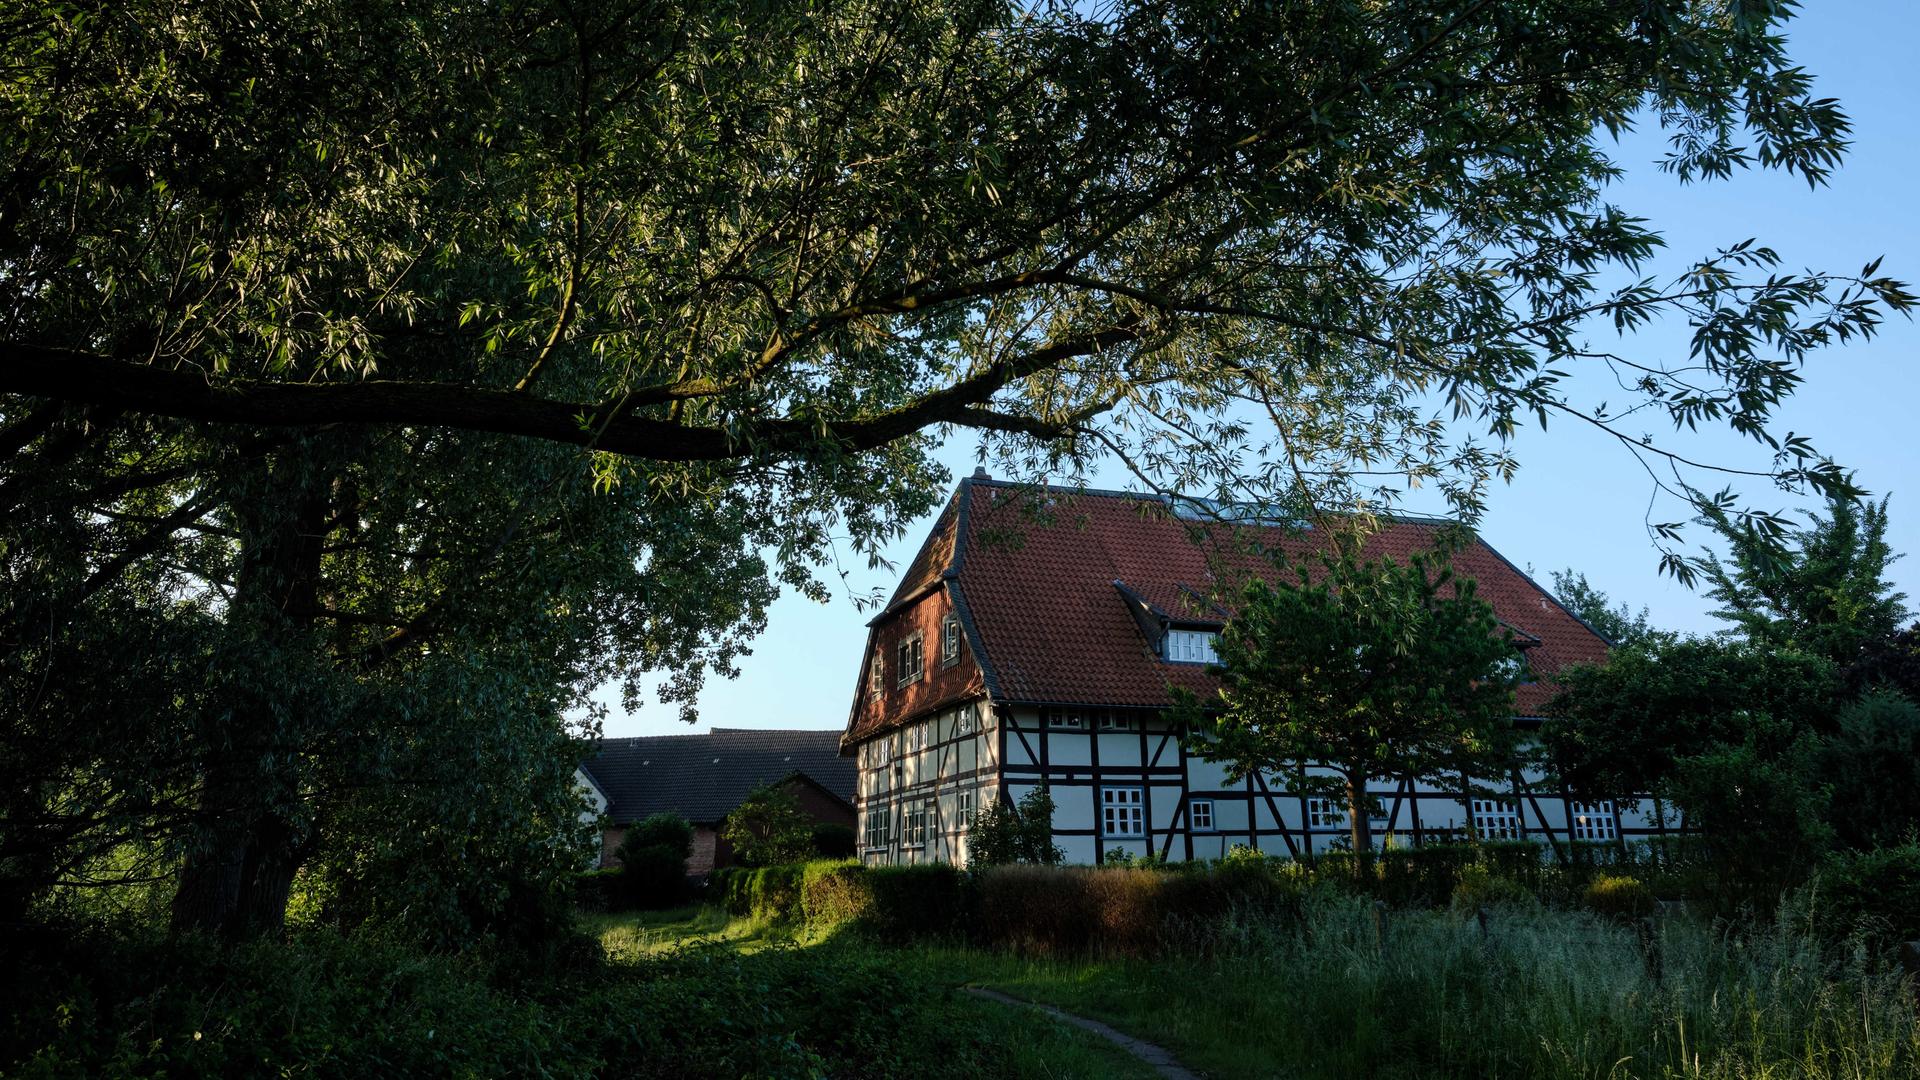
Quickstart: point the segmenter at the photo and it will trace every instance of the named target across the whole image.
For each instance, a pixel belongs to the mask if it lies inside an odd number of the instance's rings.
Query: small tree
[[[1257,773],[1291,772],[1304,763],[1332,766],[1338,777],[1305,777],[1305,785],[1344,802],[1355,852],[1371,850],[1366,783],[1373,776],[1429,777],[1505,766],[1519,654],[1489,605],[1476,597],[1473,582],[1432,570],[1420,555],[1405,566],[1388,561],[1362,563],[1352,549],[1295,567],[1299,582],[1273,587],[1257,580],[1248,585],[1218,644],[1221,690],[1212,702],[1178,691],[1172,715],[1197,735],[1190,748],[1205,759],[1227,764],[1230,782]]]
[[[1054,866],[1064,860],[1064,852],[1052,843],[1053,798],[1045,787],[1036,787],[1020,797],[1017,806],[995,799],[977,812],[968,835],[969,867],[974,869],[1019,863]]]
[[[763,866],[803,860],[813,852],[813,820],[804,813],[797,800],[790,792],[775,786],[763,786],[753,791],[727,818],[721,835],[732,847],[742,865]]]

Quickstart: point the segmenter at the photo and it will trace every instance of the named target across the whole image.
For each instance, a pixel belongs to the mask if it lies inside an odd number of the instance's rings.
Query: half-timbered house
[[[1275,572],[1256,548],[1302,550],[1316,542],[1313,533],[1245,520],[1223,525],[1223,508],[1134,493],[1080,489],[1039,492],[977,475],[961,483],[886,606],[873,620],[841,751],[857,761],[857,837],[866,862],[964,861],[973,812],[1045,784],[1055,801],[1054,837],[1071,862],[1100,862],[1116,852],[1181,859],[1218,858],[1236,843],[1296,857],[1341,846],[1350,831],[1341,806],[1303,793],[1297,775],[1255,775],[1229,784],[1225,768],[1193,754],[1162,718],[1173,686],[1207,695],[1216,686],[1206,667],[1228,612],[1218,604],[1246,574]],[[1475,788],[1381,777],[1369,787],[1380,807],[1371,825],[1377,841],[1419,845],[1465,835],[1470,825],[1482,836],[1547,842],[1621,841],[1661,830],[1652,813],[1550,787],[1518,768],[1505,777],[1476,778]],[[1450,557],[1521,644],[1529,671],[1516,693],[1516,724],[1536,727],[1555,673],[1568,664],[1603,660],[1607,642],[1485,542],[1475,539]],[[1366,556],[1404,559],[1434,546],[1443,521],[1397,518],[1369,539]]]

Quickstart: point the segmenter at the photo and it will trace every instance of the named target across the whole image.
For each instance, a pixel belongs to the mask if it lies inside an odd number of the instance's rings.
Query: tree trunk
[[[300,791],[299,755],[289,743],[270,697],[278,687],[236,687],[243,701],[209,726],[201,801],[203,845],[184,860],[170,915],[175,931],[199,931],[232,941],[280,934],[294,876],[312,842],[268,793]],[[265,472],[265,489],[236,509],[245,524],[246,550],[242,558],[230,620],[252,619],[263,634],[295,649],[305,647],[315,621],[330,483],[315,470],[311,455],[295,451]],[[253,691],[264,697],[246,701]]]
[[[1357,777],[1350,771],[1346,777],[1346,798],[1354,860],[1354,871],[1357,878],[1363,878],[1372,856],[1370,822],[1367,816],[1365,803],[1366,779],[1364,775]]]

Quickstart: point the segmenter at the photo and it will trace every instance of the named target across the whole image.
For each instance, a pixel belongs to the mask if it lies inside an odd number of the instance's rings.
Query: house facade
[[[1097,863],[1119,852],[1178,860],[1220,858],[1235,844],[1300,858],[1345,845],[1350,832],[1342,805],[1304,793],[1301,775],[1332,772],[1314,767],[1228,782],[1226,767],[1196,755],[1162,717],[1174,686],[1208,697],[1218,686],[1205,669],[1228,613],[1215,598],[1234,595],[1248,576],[1275,573],[1263,549],[1303,553],[1317,543],[1311,532],[1247,520],[1223,525],[1233,509],[1111,490],[1036,491],[977,475],[961,483],[886,607],[873,621],[841,751],[856,763],[857,842],[867,863],[965,862],[971,817],[980,808],[1046,786],[1054,800],[1053,835],[1069,862]],[[1421,784],[1384,776],[1369,784],[1380,810],[1370,823],[1377,843],[1420,845],[1467,835],[1547,843],[1624,842],[1674,829],[1644,798],[1635,804],[1552,788],[1537,774],[1517,769],[1504,776]],[[1571,663],[1603,661],[1608,643],[1483,541],[1474,539],[1450,558],[1457,575],[1470,578],[1520,645],[1529,671],[1516,693],[1516,725],[1537,728],[1555,673]],[[1364,556],[1397,559],[1434,548],[1445,521],[1397,518],[1369,539]]]
[[[594,756],[581,765],[578,778],[602,825],[600,866],[614,865],[627,827],[656,813],[669,812],[683,816],[694,826],[688,873],[699,878],[731,862],[731,849],[720,834],[725,818],[757,788],[769,785],[788,792],[815,823],[852,827],[856,820],[852,802],[856,784],[854,764],[838,752],[838,731],[716,728],[704,734],[603,739]]]

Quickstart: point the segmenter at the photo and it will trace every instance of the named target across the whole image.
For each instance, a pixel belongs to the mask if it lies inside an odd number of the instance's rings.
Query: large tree
[[[1553,596],[1570,612],[1614,645],[1634,644],[1664,633],[1651,624],[1649,608],[1643,606],[1636,614],[1625,601],[1615,605],[1606,594],[1592,585],[1583,573],[1569,569],[1551,572]]]
[[[471,851],[551,867],[570,751],[557,721],[593,683],[668,671],[681,701],[735,657],[779,584],[821,593],[812,571],[842,542],[871,555],[945,484],[928,453],[943,430],[972,429],[1025,476],[1112,455],[1153,485],[1341,505],[1432,481],[1471,516],[1520,422],[1559,415],[1602,426],[1640,456],[1665,453],[1579,391],[1579,369],[1609,370],[1678,426],[1720,421],[1760,440],[1809,352],[1913,303],[1901,284],[1879,275],[1784,274],[1757,243],[1713,253],[1664,283],[1640,277],[1660,237],[1607,199],[1607,135],[1646,121],[1675,133],[1666,168],[1687,181],[1757,164],[1821,181],[1845,149],[1847,121],[1785,54],[1786,5],[1442,0],[1418,4],[843,2],[810,5],[319,0],[19,7],[0,39],[0,732],[0,876],[15,890],[98,880],[104,852],[150,851],[136,877],[178,866],[177,920],[237,934],[272,925],[300,868],[407,876],[459,864],[421,855],[488,826]],[[1630,355],[1592,336],[1665,313],[1694,326],[1689,357]],[[1846,489],[1845,475],[1790,438],[1764,472],[1787,484]],[[538,786],[513,799],[491,774]]]
[[[1719,866],[1747,884],[1785,879],[1804,870],[1828,841],[1828,775],[1821,766],[1822,744],[1837,731],[1839,673],[1826,658],[1787,648],[1720,639],[1655,636],[1613,649],[1605,666],[1576,665],[1559,674],[1562,691],[1547,708],[1556,719],[1542,730],[1548,768],[1570,788],[1627,800],[1650,796],[1664,824],[1703,833],[1720,854]]]
[[[1249,582],[1218,642],[1220,689],[1216,699],[1180,692],[1172,716],[1198,735],[1192,752],[1227,765],[1229,783],[1250,775],[1291,775],[1310,766],[1332,768],[1334,775],[1304,774],[1302,788],[1335,799],[1346,808],[1353,851],[1371,851],[1369,780],[1497,775],[1513,767],[1510,737],[1514,687],[1524,661],[1512,637],[1469,581],[1417,554],[1409,563],[1363,562],[1349,549],[1294,568],[1296,581]]]

